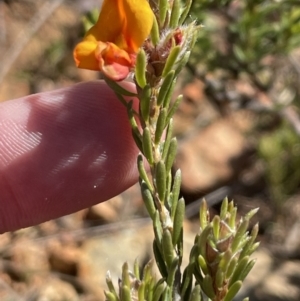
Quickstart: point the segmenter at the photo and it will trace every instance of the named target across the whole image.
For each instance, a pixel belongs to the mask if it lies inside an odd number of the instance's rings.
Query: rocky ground
[[[185,248],[188,253],[198,229],[197,210],[201,198],[205,195],[213,213],[217,212],[220,201],[227,195],[235,200],[242,214],[257,206],[261,208],[254,221],[260,223],[260,234],[261,246],[254,256],[258,260],[236,300],[248,295],[252,301],[300,301],[300,195],[295,195],[286,200],[281,208],[281,215],[276,214],[272,200],[268,195],[262,162],[256,157],[257,137],[250,136],[258,118],[253,111],[245,109],[233,110],[228,114],[221,114],[217,107],[206,98],[203,82],[196,78],[184,84],[185,73],[178,83],[178,93],[184,93],[184,100],[175,118],[175,130],[180,145],[175,168],[181,168],[183,175],[182,193],[188,203],[185,227]],[[138,185],[133,187],[110,201],[34,227],[0,235],[0,300],[6,301],[13,300],[52,301],[79,300],[83,301],[104,300],[105,276],[108,269],[116,283],[121,271],[121,266],[126,260],[130,265],[138,257],[142,265],[152,257],[152,230],[140,197]],[[64,3],[57,1],[57,7],[46,4],[42,1],[19,0],[15,1],[0,2],[0,100],[3,101],[29,94],[71,85],[78,81],[98,79],[98,73],[75,69],[70,52],[76,41],[82,12],[93,6],[95,1]],[[253,91],[246,83],[240,82],[237,88],[251,95]]]

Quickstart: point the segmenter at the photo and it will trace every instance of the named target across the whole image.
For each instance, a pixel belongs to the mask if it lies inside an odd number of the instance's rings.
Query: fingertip
[[[0,171],[2,175],[0,179],[0,228],[2,232],[32,225],[76,211],[111,198],[125,190],[137,181],[136,158],[138,151],[132,138],[126,110],[124,106],[118,101],[114,93],[104,82],[98,81],[77,84],[69,88],[30,96],[0,105],[0,142],[5,140],[13,138],[13,146],[9,144],[5,147],[0,143],[0,157],[6,156],[9,160],[4,164],[0,164]],[[134,92],[134,85],[126,82],[125,87]],[[11,127],[3,127],[3,119],[10,123]],[[12,110],[18,108],[13,114]]]

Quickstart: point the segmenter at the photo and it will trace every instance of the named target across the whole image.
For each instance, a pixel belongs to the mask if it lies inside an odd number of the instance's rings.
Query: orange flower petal
[[[103,73],[108,77],[113,80],[117,81],[125,79],[129,73],[133,65],[132,59],[127,52],[121,49],[113,43],[107,43],[99,42],[98,47],[96,51],[96,58],[98,59],[100,68]]]
[[[137,53],[139,48],[148,36],[152,28],[154,15],[149,5],[148,1],[144,0],[138,0],[140,1],[132,0],[128,0],[126,1],[120,1],[124,3],[123,4],[124,13],[126,17],[126,21],[123,33],[126,38],[129,47],[133,52]]]
[[[98,43],[94,41],[84,41],[80,43],[79,43],[74,50],[73,54],[75,61],[77,67],[86,69],[95,70],[101,70],[99,66],[99,62],[96,58],[95,55],[95,51],[98,47]]]
[[[130,52],[137,52],[139,47],[140,47],[151,31],[154,16],[147,0],[138,0],[138,4],[136,0],[104,0],[100,14],[97,23],[88,32],[85,39],[95,39],[98,41],[107,42],[111,42],[115,44],[120,48]]]
[[[84,38],[84,41],[78,44],[74,51],[74,56],[76,64],[79,68],[83,68],[102,71],[109,77],[113,78],[124,79],[128,74],[133,66],[135,61],[133,58],[151,31],[154,16],[147,0],[104,0],[100,14],[97,22],[87,33]]]

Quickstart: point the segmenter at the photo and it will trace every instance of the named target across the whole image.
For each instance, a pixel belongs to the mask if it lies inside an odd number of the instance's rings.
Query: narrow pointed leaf
[[[159,0],[159,19],[161,27],[165,24],[166,15],[169,7],[169,1],[167,0]]]
[[[147,175],[147,173],[144,166],[143,158],[141,154],[139,154],[137,160],[138,169],[140,178],[144,181],[150,191],[153,192],[153,187]]]
[[[159,116],[157,122],[155,134],[155,144],[157,145],[159,143],[163,133],[166,126],[166,122],[167,110],[164,108],[160,111]]]
[[[170,142],[172,138],[173,126],[173,119],[170,119],[168,123],[167,133],[163,147],[163,151],[162,158],[163,160],[167,160],[166,159],[169,149]]]
[[[121,288],[121,301],[132,301],[129,287],[125,285],[124,284]]]
[[[177,244],[180,237],[180,235],[183,230],[183,223],[185,212],[185,203],[183,198],[181,198],[178,202],[174,219],[173,228],[172,238],[172,242],[174,246]]]
[[[242,285],[242,281],[238,281],[234,283],[229,289],[224,299],[224,301],[232,301],[233,299],[236,295],[240,289]]]
[[[146,127],[143,132],[143,139],[142,137],[143,145],[143,150],[144,154],[150,165],[152,165],[154,162],[152,147],[151,140],[151,136],[150,131],[148,127]]]
[[[175,70],[171,70],[166,76],[164,79],[157,98],[157,105],[160,106],[164,101],[173,83]]]
[[[155,173],[155,181],[158,194],[161,202],[164,202],[166,193],[166,172],[165,163],[164,165],[163,161],[159,161],[156,166]]]
[[[145,87],[147,83],[146,78],[146,68],[147,60],[145,52],[142,47],[140,49],[137,55],[136,59],[135,74],[135,78],[138,85],[142,88],[144,88]]]
[[[142,91],[140,97],[140,109],[143,120],[146,122],[148,121],[150,113],[150,109],[151,93],[151,89],[150,85],[146,85]]]
[[[172,237],[170,231],[167,229],[166,228],[163,232],[162,242],[163,256],[167,266],[169,268],[171,267],[174,257],[174,253],[172,241]]]
[[[149,215],[152,220],[154,220],[156,211],[152,194],[145,183],[142,183],[141,187],[142,197],[147,210]]]
[[[193,1],[191,0],[187,0],[186,3],[186,4],[182,12],[181,11],[181,15],[178,24],[179,22],[179,25],[183,24],[187,17],[190,11],[191,7]]]
[[[182,0],[173,0],[173,4],[171,13],[170,22],[170,27],[172,28],[176,28],[178,25],[179,18],[180,16],[180,11],[181,5],[180,1]]]
[[[172,189],[172,193],[171,210],[171,217],[173,221],[174,219],[178,202],[180,192],[181,182],[181,170],[177,170],[174,177],[174,181]]]
[[[165,77],[166,77],[169,72],[173,69],[178,56],[181,50],[181,46],[177,46],[173,47],[169,55],[164,68],[162,76]],[[175,0],[177,1],[179,0]]]
[[[166,160],[166,172],[168,173],[171,169],[175,160],[177,152],[177,140],[175,137],[171,139],[168,154]]]
[[[124,96],[129,96],[136,97],[137,95],[138,94],[129,91],[125,89],[121,86],[115,81],[111,80],[107,78],[105,78],[105,82],[107,83],[109,87],[117,93]]]
[[[159,30],[159,26],[157,21],[155,17],[153,20],[153,23],[150,35],[151,35],[151,40],[154,46],[158,45],[159,41],[160,41]]]

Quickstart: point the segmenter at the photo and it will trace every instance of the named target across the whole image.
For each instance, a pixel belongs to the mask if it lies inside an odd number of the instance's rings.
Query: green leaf
[[[146,127],[143,132],[143,138],[142,136],[143,146],[143,151],[144,155],[151,166],[152,164],[153,166],[154,161],[152,148],[152,144],[150,131],[148,127]]]
[[[155,134],[155,144],[158,145],[158,143],[159,143],[166,125],[166,121],[167,111],[165,108],[160,111],[157,122]]]
[[[193,275],[194,265],[190,263],[186,268],[183,273],[181,291],[181,295],[183,300],[188,301],[190,297],[190,293],[192,288],[193,280]]]
[[[115,295],[111,292],[107,291],[104,291],[105,296],[107,301],[116,301],[118,300]]]
[[[229,285],[229,289],[236,281],[240,280],[240,278],[244,270],[247,267],[249,259],[249,256],[247,256],[240,260],[235,268],[234,272],[230,280]]]
[[[174,28],[178,27],[179,18],[180,16],[181,4],[181,0],[173,0],[173,4],[171,14],[169,27]]]
[[[124,285],[122,285],[121,290],[121,301],[132,301],[131,296],[130,290],[128,286]]]
[[[163,161],[159,161],[156,166],[155,171],[155,182],[159,198],[161,202],[163,202],[165,201],[166,189],[166,170],[165,165]]]
[[[107,78],[105,78],[105,81],[110,88],[117,93],[124,96],[129,96],[136,97],[137,95],[138,94],[129,91],[125,89],[114,81]]]
[[[144,181],[147,186],[148,189],[152,192],[154,191],[153,187],[147,175],[147,173],[144,166],[143,157],[140,153],[137,158],[137,164],[140,178]]]
[[[213,282],[212,278],[208,273],[204,278],[202,282],[201,288],[202,288],[204,292],[210,299],[214,299],[215,295],[214,289],[213,286]]]
[[[192,293],[191,293],[189,301],[202,301],[201,292],[201,290],[200,285],[196,285],[192,291]]]
[[[147,284],[151,281],[152,277],[152,270],[153,264],[153,260],[151,260],[144,266],[143,273],[143,281],[146,285]]]
[[[174,219],[178,202],[180,192],[181,182],[181,171],[179,170],[177,170],[174,177],[174,181],[172,189],[172,196],[171,205],[171,217],[173,221]]]
[[[248,255],[249,257],[252,254],[251,249],[257,236],[259,228],[257,222],[253,228],[251,232],[249,241],[246,244],[243,248],[240,255],[240,259]]]
[[[229,263],[228,268],[226,274],[226,279],[232,278],[231,277],[232,275],[235,270],[237,263],[237,259],[235,256],[234,259],[233,257]]]
[[[170,98],[172,94],[173,93],[169,93],[170,89],[171,88],[173,84],[175,71],[173,70],[171,70],[166,76],[163,80],[162,84],[159,91],[157,98],[157,104],[158,106],[162,105],[162,103],[166,102],[165,100],[167,95],[169,95]]]
[[[142,197],[147,210],[149,215],[152,220],[154,220],[155,216],[156,209],[154,203],[153,197],[152,194],[145,183],[142,183],[141,186]]]
[[[143,282],[142,281],[138,289],[138,301],[145,301],[145,283]]]
[[[159,218],[159,214],[158,210],[156,210],[153,222],[154,231],[155,237],[156,242],[157,240],[157,245],[159,248],[162,253],[161,243],[162,241],[162,227]]]
[[[109,299],[111,301],[119,301],[119,298],[117,293],[114,287],[111,277],[110,272],[107,272],[106,277],[106,283],[108,287],[110,295],[111,294],[113,294],[114,297],[110,296]]]
[[[173,69],[176,62],[178,56],[181,50],[181,46],[180,45],[172,48],[166,62],[163,72],[162,76],[165,77],[166,77],[169,72]],[[175,0],[177,1],[179,0]]]
[[[163,151],[162,158],[164,160],[166,160],[167,155],[169,150],[170,142],[172,138],[173,130],[173,119],[171,118],[167,124],[168,124],[167,132],[165,140],[163,147]]]
[[[137,257],[134,262],[134,270],[133,268],[135,278],[138,280],[142,280],[140,278],[140,270],[139,265]]]
[[[151,36],[151,40],[154,46],[158,45],[158,44],[160,40],[159,27],[157,21],[157,19],[155,18],[153,18],[153,23],[150,35]]]
[[[221,290],[223,288],[224,284],[225,277],[224,272],[220,269],[218,269],[215,277],[215,283],[217,288]]]
[[[217,215],[215,215],[212,221],[212,225],[213,229],[214,238],[217,242],[219,240],[220,226],[220,217]]]
[[[166,123],[168,123],[171,118],[173,118],[174,113],[178,110],[177,109],[179,106],[183,98],[183,96],[181,95],[179,96],[178,96],[173,105],[169,111],[169,112],[166,119]]]
[[[152,89],[151,89],[150,85],[146,85],[142,91],[141,90],[140,101],[140,108],[142,117],[145,122],[147,122],[149,118],[150,110],[150,105]]]
[[[227,271],[230,261],[232,257],[232,253],[230,249],[228,249],[224,254],[221,260],[220,259],[219,268],[225,273],[227,273]]]
[[[202,230],[203,231],[207,226],[209,222],[209,214],[206,201],[203,199],[200,205],[199,218],[200,216],[200,227]]]
[[[129,263],[125,262],[122,267],[122,286],[125,286],[130,287],[131,284],[129,274],[129,269],[128,264]]]
[[[226,197],[223,201],[221,206],[220,213],[220,218],[221,220],[225,220],[227,215],[228,207],[228,198]]]
[[[212,227],[209,223],[204,229],[202,232],[199,236],[199,238],[197,244],[199,248],[200,253],[204,258],[206,261],[206,251],[208,239],[208,237],[211,233]]]
[[[181,198],[178,202],[174,219],[173,228],[172,238],[172,242],[174,246],[177,244],[180,237],[180,235],[183,230],[183,222],[185,214],[185,203],[183,198]]]
[[[198,265],[200,266],[201,270],[202,271],[204,275],[208,274],[208,268],[205,260],[203,256],[200,254],[198,257]]]
[[[255,208],[251,210],[245,215],[245,217],[243,218],[250,220],[259,210],[259,208]]]
[[[143,147],[142,142],[141,135],[132,129],[132,136],[135,142],[135,143],[141,152],[143,152]]]
[[[172,241],[172,237],[170,232],[168,229],[164,229],[163,231],[162,242],[163,256],[166,264],[168,268],[168,270],[171,266],[175,256],[174,255],[174,251]]]
[[[175,137],[171,139],[168,154],[166,160],[166,171],[167,173],[170,172],[171,169],[175,160],[177,152],[177,140]]]
[[[130,124],[132,129],[133,137],[137,145],[140,149],[142,152],[142,135],[141,135],[134,116],[134,112],[132,108],[132,101],[127,104],[127,112]]]
[[[245,234],[247,230],[249,224],[249,220],[247,219],[243,219],[240,223],[233,239],[231,246],[231,250],[234,254],[240,247],[240,245],[243,241],[243,237]]]
[[[166,287],[164,291],[162,301],[170,301],[171,299],[171,291],[170,287]]]
[[[229,301],[233,300],[233,299],[236,295],[240,289],[242,285],[242,281],[238,281],[234,283],[229,289],[224,299],[224,301]]]
[[[167,281],[166,281],[168,286],[172,288],[174,284],[175,276],[178,269],[179,259],[179,257],[175,257],[173,260],[173,261],[168,271],[168,274]]]
[[[146,76],[146,72],[147,58],[144,50],[143,49],[141,47],[137,55],[136,59],[135,74],[135,78],[138,85],[142,88],[144,88],[145,87],[147,83]]]
[[[164,291],[165,287],[164,283],[159,283],[159,284],[155,286],[154,290],[153,297],[152,301],[159,301]]]
[[[167,278],[168,274],[167,268],[161,253],[156,241],[154,241],[153,244],[153,251],[155,259],[155,261],[160,272],[161,273],[162,277]]]
[[[177,76],[184,67],[185,67],[189,60],[191,52],[190,51],[186,51],[186,52],[179,61],[176,62],[176,66],[175,77],[177,77]]]
[[[185,0],[186,4],[182,12],[181,11],[181,15],[178,23],[180,24],[178,25],[182,25],[186,19],[190,11],[193,1],[191,0],[187,0],[186,2]]]
[[[236,220],[237,208],[235,207],[233,207],[231,211],[229,212],[231,212],[228,224],[231,229],[235,229],[236,225]],[[231,203],[233,203],[232,201]]]
[[[256,259],[253,259],[249,261],[246,267],[240,275],[239,278],[239,280],[244,281],[246,277],[247,277],[249,273],[252,269],[256,262]]]
[[[159,0],[159,20],[161,27],[163,27],[165,23],[166,17],[167,12],[169,7],[169,1],[167,0]]]

